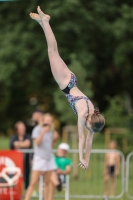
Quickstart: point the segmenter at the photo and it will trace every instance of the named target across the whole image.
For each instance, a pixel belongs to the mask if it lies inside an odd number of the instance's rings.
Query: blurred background
[[[59,51],[61,56],[69,67],[76,75],[78,79],[78,86],[94,103],[94,105],[99,107],[101,112],[105,115],[106,121],[106,126],[124,127],[133,128],[133,123],[132,119],[133,113],[132,104],[133,94],[132,89],[133,81],[132,77],[133,73],[132,61],[133,49],[133,9],[131,0],[124,1],[114,0],[109,0],[105,1],[99,0],[88,1],[84,0],[66,0],[62,1],[58,0],[50,1],[45,0],[41,1],[36,0],[32,1],[0,2],[0,133],[5,135],[10,133],[10,130],[14,124],[19,119],[23,120],[27,123],[32,112],[37,108],[41,109],[45,112],[51,112],[57,117],[62,124],[76,124],[76,118],[68,104],[66,99],[53,79],[50,68],[47,53],[47,48],[45,38],[41,27],[34,21],[30,19],[29,12],[36,12],[36,7],[39,4],[43,10],[51,16],[50,22],[58,42]]]
[[[105,148],[104,143],[105,135],[107,128],[121,128],[125,130],[124,135],[126,138],[126,143],[124,148],[122,143],[123,134],[114,134],[110,136],[117,141],[118,147],[126,156],[133,148],[133,56],[133,0],[95,0],[91,1],[87,0],[33,0],[24,1],[0,2],[0,138],[0,149],[7,149],[9,145],[9,137],[13,134],[16,121],[22,120],[26,125],[29,135],[33,127],[31,120],[32,113],[37,109],[51,113],[55,116],[57,128],[61,136],[63,126],[68,125],[76,125],[77,116],[74,115],[64,95],[55,82],[51,72],[48,58],[46,41],[42,30],[38,23],[32,20],[29,16],[29,12],[35,12],[39,4],[43,11],[51,16],[50,23],[58,43],[59,51],[61,56],[68,66],[76,75],[78,79],[78,87],[91,99],[95,106],[98,106],[101,112],[105,116],[106,122],[106,126],[102,133],[96,135],[98,143],[94,143],[93,148]]]

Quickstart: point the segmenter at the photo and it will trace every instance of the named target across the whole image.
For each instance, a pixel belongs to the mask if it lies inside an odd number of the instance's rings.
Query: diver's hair
[[[100,113],[98,108],[95,108],[94,111],[94,113],[91,117],[91,129],[95,132],[100,132],[103,128],[105,124],[105,119],[104,118]]]

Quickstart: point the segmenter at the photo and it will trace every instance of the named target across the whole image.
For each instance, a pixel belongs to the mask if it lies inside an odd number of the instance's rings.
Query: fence
[[[104,164],[105,154],[112,152],[113,151],[111,150],[103,150],[99,149],[91,151],[91,157],[88,170],[83,170],[78,167],[77,168],[78,160],[78,151],[77,149],[69,150],[68,157],[70,157],[74,163],[73,169],[71,174],[70,175],[70,183],[69,198],[72,199],[94,199],[92,198],[99,199],[106,199],[110,198],[114,199],[118,199],[123,196],[124,192],[124,180],[125,182],[124,171],[125,163],[124,156],[122,152],[116,150],[114,151],[113,152],[118,153],[121,159],[120,169],[120,173],[119,174],[116,178],[116,190],[114,195],[104,195],[104,177],[103,173],[104,169]],[[64,192],[58,193],[56,191],[55,198],[60,198],[58,199],[64,198]],[[30,153],[31,156],[33,154],[33,150],[21,150],[25,153]],[[56,152],[56,150],[53,151]]]
[[[133,199],[133,182],[132,184],[133,176],[133,152],[130,152],[127,157],[126,162],[126,181],[125,190],[126,194],[129,199]]]

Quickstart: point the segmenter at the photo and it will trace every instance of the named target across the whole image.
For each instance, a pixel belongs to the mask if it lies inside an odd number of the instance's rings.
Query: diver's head
[[[87,129],[88,129],[94,132],[100,132],[103,128],[105,124],[105,119],[104,118],[100,113],[98,108],[95,109],[93,114],[91,114],[87,117],[86,124]]]

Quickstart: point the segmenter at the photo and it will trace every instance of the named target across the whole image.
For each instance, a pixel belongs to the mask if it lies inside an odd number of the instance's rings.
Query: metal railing
[[[93,149],[91,152],[91,156],[88,170],[84,170],[77,167],[78,161],[78,149],[71,149],[68,154],[68,155],[72,160],[73,164],[73,168],[72,173],[71,172],[69,179],[70,177],[69,185],[70,183],[69,189],[70,187],[69,194],[69,198],[76,199],[74,198],[81,199],[94,199],[92,198],[99,199],[105,199],[107,200],[108,198],[113,199],[118,199],[122,197],[125,191],[124,186],[125,179],[124,175],[125,161],[124,156],[122,152],[117,150],[113,150],[113,152],[115,152],[119,154],[121,159],[120,169],[120,173],[119,174],[116,178],[116,190],[115,195],[104,195],[104,177],[103,173],[104,169],[104,164],[105,154],[112,152],[112,150]],[[64,198],[64,193],[56,193],[54,198]],[[29,150],[20,150],[24,153],[28,153],[33,154],[35,150],[31,149],[32,150],[27,149]],[[57,151],[53,149],[54,153]]]
[[[126,174],[125,181],[126,179],[125,190],[126,194],[129,199],[133,199],[133,187],[132,183],[133,177],[133,151],[129,153],[126,160]]]

